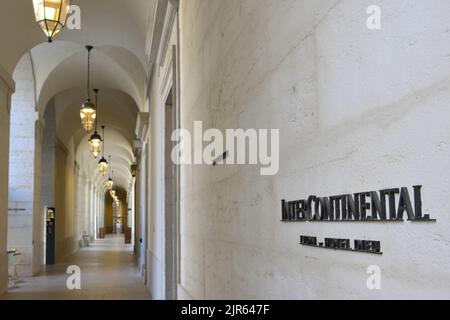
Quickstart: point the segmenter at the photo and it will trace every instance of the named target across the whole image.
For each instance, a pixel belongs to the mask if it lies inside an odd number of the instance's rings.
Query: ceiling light
[[[102,151],[103,142],[102,137],[98,134],[97,129],[97,125],[98,121],[96,121],[95,124],[95,131],[93,135],[91,137],[89,141],[90,149],[91,153],[93,154],[96,159]],[[96,96],[96,104],[98,107],[98,95],[99,89],[94,89]],[[105,173],[106,175],[106,170]]]
[[[131,167],[131,173],[133,178],[135,178],[137,175],[138,167],[136,163],[136,162],[132,164]]]
[[[112,190],[114,184],[112,179],[110,177],[106,183],[106,185],[108,189],[108,190]]]
[[[92,46],[86,46],[88,53],[88,58],[87,91],[87,97],[85,101],[82,105],[80,111],[80,116],[84,129],[88,132],[93,130],[96,120],[96,107],[94,103],[92,103],[90,95],[90,55],[93,48]]]
[[[36,21],[39,25],[47,37],[49,42],[52,42],[55,37],[65,26],[70,6],[70,0],[33,0],[33,4],[34,8]]]
[[[114,184],[112,177],[111,179],[111,156],[109,156],[109,162],[110,166],[109,164],[110,176],[108,180],[105,182],[107,188],[110,192],[113,188]]]
[[[106,160],[104,156],[105,144],[103,139],[103,151],[102,149],[103,154],[98,164],[99,172],[103,175],[101,176],[105,176],[107,173],[109,165],[107,160]],[[103,132],[103,137],[105,140],[105,127],[103,124],[102,128]],[[98,107],[98,104],[97,105]]]
[[[102,139],[100,135],[96,132],[91,136],[91,137],[89,140],[89,147],[90,151],[96,159],[99,156],[102,150]]]
[[[108,170],[108,164],[107,160],[103,157],[102,157],[98,164],[99,172],[103,175],[101,176],[105,176]]]

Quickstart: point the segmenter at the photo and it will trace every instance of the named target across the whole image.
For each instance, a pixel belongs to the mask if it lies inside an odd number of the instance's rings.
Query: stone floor
[[[83,299],[92,300],[146,300],[151,298],[138,272],[132,246],[124,244],[123,236],[109,236],[104,240],[99,240],[93,243],[91,247],[82,249],[68,258],[62,263],[46,268],[46,271],[37,277],[24,279],[24,283],[18,284],[19,288],[11,290],[8,294],[1,296],[0,299],[13,300],[67,300],[74,299],[79,300]],[[68,290],[66,284],[67,280],[70,275],[66,274],[67,266],[76,265],[81,268],[81,290]]]

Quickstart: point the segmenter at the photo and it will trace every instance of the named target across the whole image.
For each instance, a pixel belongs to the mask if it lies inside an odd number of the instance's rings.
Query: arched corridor
[[[393,0],[368,2],[352,0],[18,0],[0,2],[0,120],[0,300],[215,300],[450,299],[450,271],[448,200],[450,141],[450,1]]]
[[[7,299],[15,294],[26,296],[44,290],[40,295],[56,298],[68,289],[51,287],[63,278],[69,262],[78,263],[84,275],[93,258],[98,259],[98,268],[107,269],[108,263],[113,262],[111,273],[120,281],[121,269],[131,282],[139,283],[144,291],[145,282],[142,276],[142,260],[139,264],[135,252],[141,251],[139,241],[144,235],[135,231],[141,227],[136,222],[135,175],[130,169],[138,160],[136,156],[136,125],[139,114],[146,111],[146,76],[149,66],[145,51],[148,17],[152,9],[149,1],[133,1],[132,5],[126,6],[120,1],[107,2],[113,19],[128,11],[133,18],[119,25],[108,19],[100,19],[95,14],[102,6],[102,1],[78,3],[68,8],[69,16],[65,36],[56,38],[50,43],[41,40],[43,35],[34,21],[33,15],[44,2],[23,1],[2,3],[2,19],[14,18],[14,24],[26,23],[22,28],[16,28],[14,37],[24,34],[24,38],[20,45],[1,51],[2,137],[1,154],[10,159],[2,159],[1,220],[0,293],[8,292]],[[95,128],[82,127],[80,107],[87,95],[95,103],[96,115]],[[99,133],[104,147],[95,155],[91,143],[95,131]],[[115,294],[113,285],[109,295],[119,294],[118,298],[127,299],[134,296],[120,295],[121,288],[127,288],[123,283],[117,283]],[[3,30],[0,35],[2,43],[13,41],[10,33]],[[108,297],[108,289],[93,294],[98,298]],[[108,166],[103,172],[99,171],[100,159],[104,159]],[[134,34],[125,40],[114,30]],[[46,3],[45,14],[51,14],[51,1]],[[70,30],[70,22],[84,25]],[[103,245],[111,244],[111,250],[100,250]],[[92,268],[93,277],[102,270]],[[94,46],[90,53],[85,49],[88,45]],[[106,184],[110,180],[113,186]]]

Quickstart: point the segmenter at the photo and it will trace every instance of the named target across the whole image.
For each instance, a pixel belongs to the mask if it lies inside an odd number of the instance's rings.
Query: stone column
[[[80,169],[78,164],[76,164],[75,169],[75,196],[74,200],[75,206],[75,239],[78,243],[79,240],[81,240],[82,228],[82,215],[81,204],[82,206],[81,200],[80,202],[82,196],[81,187],[81,174]]]
[[[103,203],[102,201],[103,197],[100,191],[99,196],[99,231],[104,228],[103,221]]]
[[[95,191],[93,183],[91,181],[90,190],[90,208],[89,212],[90,216],[89,223],[89,233],[92,238],[94,238],[95,231],[94,227],[95,211]]]
[[[99,238],[102,239],[105,237],[105,233],[104,218],[104,197],[100,192],[99,197],[100,195],[99,202]]]
[[[81,175],[79,179],[79,197],[80,223],[79,227],[80,229],[80,233],[79,236],[81,241],[82,237],[82,236],[86,230],[86,178],[84,174],[81,174]]]
[[[86,232],[86,234],[90,235],[90,218],[91,198],[91,183],[90,181],[86,179],[85,190],[86,194],[85,201],[85,230],[82,232]]]
[[[92,192],[92,203],[91,222],[91,234],[94,240],[96,239],[96,217],[97,213],[96,204],[96,189],[94,185]]]
[[[130,226],[132,229],[132,237],[133,245],[134,245],[136,230],[136,225],[135,221],[136,213],[136,180],[134,180],[132,190],[133,190],[132,195],[130,198],[131,209],[131,222]]]
[[[98,239],[99,237],[99,211],[100,213],[99,205],[100,203],[99,198],[99,194],[97,189],[96,187],[95,196],[95,229],[94,227],[95,235],[95,239]]]
[[[12,79],[0,65],[0,198],[4,201],[0,201],[0,294],[1,294],[7,291],[8,283],[8,272],[7,268],[8,264],[7,257],[7,243],[8,209],[8,179],[9,147],[10,114],[11,100],[11,96],[15,89],[14,81]]]
[[[42,270],[44,262],[45,250],[44,235],[44,214],[41,202],[41,183],[42,155],[43,133],[44,127],[45,125],[43,119],[39,118],[36,122],[35,127],[34,170],[34,180],[33,203],[33,261],[32,274],[35,275],[39,274]]]
[[[74,168],[74,183],[73,187],[74,193],[73,204],[74,202],[73,219],[73,228],[74,232],[73,237],[76,242],[77,242],[78,238],[79,226],[79,215],[78,200],[79,196],[78,191],[78,184],[79,168],[77,163],[75,161]]]
[[[98,196],[96,188],[94,188],[94,231],[93,229],[94,233],[93,233],[95,241],[98,237],[97,238],[98,230]]]
[[[104,202],[105,200],[103,195],[101,198],[101,207],[100,218],[101,224],[100,222],[100,227],[104,229],[105,227],[105,220],[104,222],[105,207]]]

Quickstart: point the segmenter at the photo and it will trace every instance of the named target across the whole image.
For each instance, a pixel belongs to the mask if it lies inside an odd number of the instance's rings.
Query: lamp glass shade
[[[114,198],[116,194],[115,190],[110,190],[110,194],[112,198]]]
[[[88,132],[92,131],[94,128],[97,114],[96,113],[96,108],[94,104],[89,99],[85,101],[81,107],[80,112],[80,116],[82,124],[84,129]]]
[[[47,37],[50,43],[58,35],[65,26],[70,6],[70,0],[33,0],[33,3],[36,21],[39,25]]]
[[[89,145],[90,151],[93,155],[93,156],[97,158],[100,154],[102,151],[102,144],[103,142],[101,137],[96,131],[91,137],[89,140]]]
[[[99,161],[98,166],[99,171],[104,177],[107,173],[108,169],[108,163],[104,157]]]

